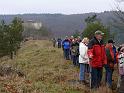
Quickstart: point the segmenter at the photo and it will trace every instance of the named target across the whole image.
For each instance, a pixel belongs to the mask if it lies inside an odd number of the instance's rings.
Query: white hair
[[[90,40],[86,37],[84,38],[83,38],[82,42],[85,43],[86,43]]]

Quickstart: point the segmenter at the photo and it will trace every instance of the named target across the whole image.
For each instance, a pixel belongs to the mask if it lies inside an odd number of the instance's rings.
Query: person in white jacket
[[[79,57],[80,71],[79,75],[80,83],[86,84],[85,75],[86,65],[90,64],[89,63],[88,52],[87,54],[88,50],[88,47],[87,46],[89,42],[89,39],[88,38],[84,38],[80,44],[79,45],[79,55],[80,53]]]

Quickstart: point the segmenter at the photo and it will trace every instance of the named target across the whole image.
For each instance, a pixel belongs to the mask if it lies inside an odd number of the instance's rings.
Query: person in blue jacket
[[[64,56],[66,60],[70,60],[69,56],[70,52],[70,47],[71,45],[69,40],[67,36],[66,37],[65,39],[62,43],[64,54]]]

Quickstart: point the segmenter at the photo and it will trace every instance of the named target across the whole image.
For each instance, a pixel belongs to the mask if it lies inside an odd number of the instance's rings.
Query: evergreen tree
[[[15,17],[11,24],[10,23],[9,28],[10,30],[8,32],[9,37],[9,41],[10,47],[9,45],[10,49],[10,51],[9,49],[11,56],[12,59],[13,57],[13,51],[16,55],[16,52],[20,46],[20,44],[23,39],[22,35],[23,29],[22,20],[19,18]]]
[[[91,16],[93,17],[88,17],[85,21],[87,24],[87,26],[84,30],[82,34],[83,37],[88,37],[89,39],[93,38],[95,31],[99,30],[103,32],[104,34],[105,32],[104,39],[106,41],[107,41],[109,37],[110,33],[109,29],[102,24],[99,20],[98,21],[96,17],[98,16]],[[88,21],[87,22],[87,20],[88,20]]]
[[[2,57],[6,55],[10,55],[12,59],[13,57],[13,53],[17,53],[16,52],[20,46],[20,44],[23,39],[22,37],[23,27],[21,19],[16,17],[16,19],[15,17],[11,24],[7,25],[5,24],[4,20],[1,21],[0,26],[0,57]]]

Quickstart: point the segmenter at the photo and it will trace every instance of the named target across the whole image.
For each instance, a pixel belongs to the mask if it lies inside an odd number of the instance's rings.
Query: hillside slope
[[[104,23],[106,25],[110,26],[110,22],[112,21],[112,18],[116,19],[118,18],[114,15],[113,11],[108,12],[110,11],[106,12],[98,13],[93,13],[77,14],[66,15],[62,14],[30,14],[14,15],[0,15],[0,20],[4,19],[7,23],[11,22],[12,21],[14,17],[19,16],[17,17],[23,18],[21,19],[25,21],[30,20],[32,20],[38,22],[42,22],[43,24],[44,25],[48,27],[49,30],[53,32],[54,36],[58,37],[62,36],[62,37],[66,35],[72,35],[75,31],[76,30],[80,31],[81,33],[86,26],[85,19],[89,16],[93,16],[91,15],[97,14],[99,19],[101,19],[102,23]]]
[[[110,27],[111,33],[114,33],[115,35],[115,41],[118,43],[123,43],[124,41],[124,36],[123,38],[124,33],[124,31],[123,33],[124,28],[123,26],[119,26],[113,27],[114,24],[119,25],[118,22],[120,23],[120,19],[118,19],[118,18],[113,11],[105,11],[107,12],[97,13],[93,13],[77,14],[66,15],[62,14],[26,14],[10,15],[0,15],[0,20],[4,19],[6,23],[10,23],[13,19],[14,17],[18,17],[23,18],[21,19],[25,21],[32,20],[38,22],[42,22],[44,26],[46,26],[48,30],[52,33],[52,37],[58,37],[56,38],[60,37],[64,38],[67,35],[72,35],[77,31],[81,32],[82,33],[86,26],[85,19],[89,16],[93,16],[91,15],[97,14],[98,17],[105,26]],[[114,21],[115,20],[117,21]]]
[[[70,61],[67,61],[63,59],[63,53],[61,49],[54,48],[52,47],[52,43],[49,41],[40,41],[36,40],[38,41],[29,41],[23,44],[21,48],[18,52],[18,56],[15,59],[11,60],[1,61],[0,64],[2,66],[10,66],[15,69],[21,70],[24,74],[26,76],[22,77],[17,76],[19,75],[13,74],[6,76],[0,77],[0,93],[88,93],[90,92],[89,88],[83,85],[81,85],[77,82],[78,80],[79,74],[78,76],[79,70],[76,66],[75,68]],[[90,93],[112,93],[104,87],[99,90],[95,92],[90,91],[92,92]]]

